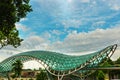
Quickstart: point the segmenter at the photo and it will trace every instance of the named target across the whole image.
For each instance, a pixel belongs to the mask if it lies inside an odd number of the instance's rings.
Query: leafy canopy
[[[36,80],[47,80],[47,72],[46,74],[45,70],[40,70],[40,73],[36,75]]]
[[[11,45],[15,47],[15,48],[19,46],[20,46],[21,41],[22,41],[24,40],[19,37],[19,32],[16,28],[15,23],[20,21],[20,19],[26,17],[27,13],[32,11],[32,9],[30,5],[29,4],[29,0],[0,0],[0,48],[5,47],[3,46]]]
[[[120,64],[120,56],[115,62],[116,64]]]
[[[14,77],[19,77],[21,74],[23,66],[22,62],[19,60],[16,61],[16,62],[12,64],[12,68],[13,66],[12,70],[14,73]]]

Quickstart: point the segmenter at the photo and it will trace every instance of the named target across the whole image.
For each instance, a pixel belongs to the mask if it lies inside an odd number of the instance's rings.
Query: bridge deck
[[[100,67],[88,68],[84,68],[81,70],[120,70],[120,67],[114,67],[116,66],[112,67]]]

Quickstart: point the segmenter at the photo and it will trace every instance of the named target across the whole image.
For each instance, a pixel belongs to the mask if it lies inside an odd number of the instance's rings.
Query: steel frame
[[[37,58],[32,56],[26,55],[22,56],[24,55],[20,56],[22,55],[10,57],[0,63],[0,69],[4,69],[3,68],[7,70],[4,72],[11,70],[10,68],[12,68],[11,64],[15,62],[15,61],[19,59],[20,61],[21,59],[22,63],[32,60],[36,60],[38,62],[42,65],[43,65],[46,70],[52,75],[57,76],[58,80],[62,80],[64,76],[71,75],[69,74],[73,74],[77,76],[78,76],[82,79],[82,77],[84,78],[84,77],[89,76],[87,75],[91,74],[91,71],[87,70],[87,68],[95,67],[101,62],[102,62],[103,59],[111,57],[115,51],[117,47],[117,44],[116,44],[109,46],[104,49],[100,51],[99,52],[98,54],[94,56],[90,59],[86,61],[86,62],[82,64],[78,67],[68,70],[62,71],[57,71],[50,68],[49,65],[48,65],[44,62],[42,60],[38,59]],[[9,63],[9,65],[5,64],[7,65],[1,66],[6,63]],[[83,75],[85,76],[83,77],[83,76],[81,76],[78,75],[78,73]],[[84,70],[86,69],[86,70],[85,72],[81,72]]]

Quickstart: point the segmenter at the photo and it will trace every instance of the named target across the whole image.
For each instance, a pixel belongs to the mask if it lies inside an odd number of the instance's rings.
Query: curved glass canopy
[[[98,65],[104,58],[109,57],[113,54],[117,46],[116,44],[114,45],[112,45],[105,48],[97,52],[85,55],[75,56],[67,55],[55,52],[45,51],[34,51],[24,52],[13,56],[6,59],[0,63],[0,72],[2,72],[11,71],[12,67],[12,64],[17,60],[21,60],[23,63],[31,60],[36,60],[42,64],[46,69],[49,72],[54,75],[63,75],[63,74],[65,75],[70,74],[77,71],[81,70],[82,68],[89,67],[94,67]]]

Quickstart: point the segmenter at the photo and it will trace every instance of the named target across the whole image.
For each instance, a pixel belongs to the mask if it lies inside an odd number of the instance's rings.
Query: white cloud
[[[109,9],[116,10],[116,11],[120,10],[120,0],[103,0],[105,2],[103,3],[101,2],[102,0],[95,1],[96,0],[90,2],[90,0],[66,0],[70,3],[65,3],[65,1],[63,0],[46,0],[48,1],[42,0],[33,0],[31,1],[36,1],[41,5],[36,8],[35,8],[38,12],[40,8],[40,11],[42,11],[37,14],[48,13],[44,16],[48,15],[52,18],[50,19],[54,19],[54,22],[50,21],[53,23],[58,22],[59,25],[63,24],[65,28],[69,28],[71,27],[78,28],[82,25],[88,24],[88,22],[93,22],[93,28],[97,30],[89,32],[80,32],[80,33],[75,30],[76,31],[66,31],[68,34],[64,40],[62,41],[59,40],[59,35],[63,34],[65,33],[58,30],[53,30],[43,33],[42,36],[38,35],[36,35],[36,32],[31,32],[27,38],[23,41],[21,46],[16,49],[15,49],[10,46],[4,48],[0,50],[1,55],[0,56],[0,61],[14,54],[16,54],[27,51],[34,50],[46,50],[55,51],[63,53],[75,55],[78,54],[86,54],[83,52],[87,52],[87,53],[102,49],[106,47],[107,46],[114,44],[120,44],[120,35],[119,37],[120,29],[120,25],[116,25],[119,27],[113,27],[110,29],[105,29],[107,30],[101,29],[99,29],[99,26],[101,26],[105,24],[107,22],[103,21],[106,20],[110,19],[119,14],[119,12],[108,14],[108,13],[110,10]],[[26,31],[31,30],[25,26],[19,23],[16,24],[18,30]],[[114,60],[119,57],[120,57],[120,48],[118,48],[112,58]],[[42,26],[44,26],[44,24],[37,22],[37,24],[39,24]],[[23,18],[21,21],[27,20],[27,18]],[[51,38],[53,41],[52,43],[50,40]],[[100,2],[101,3],[99,5],[98,2]],[[40,20],[38,19],[35,20],[38,21]],[[69,16],[69,17],[66,16],[70,15]],[[68,4],[71,3],[73,4]],[[86,4],[81,4],[84,3]],[[95,28],[97,27],[98,29]],[[54,41],[53,39],[54,37]]]
[[[67,1],[63,0],[46,0],[48,1],[42,0],[34,0],[37,1],[40,6],[36,7],[35,9],[36,11],[40,11],[39,13],[44,16],[45,13],[55,20],[48,22],[48,23],[52,24],[50,23],[53,22],[51,23],[56,23],[56,22],[61,25],[62,25],[66,28],[68,28],[73,27],[78,28],[83,25],[88,25],[88,23],[99,21],[105,20],[103,21],[105,21],[110,19],[115,16],[117,12],[110,12],[112,8],[119,9],[120,1],[120,0],[65,0]],[[67,3],[67,2],[71,2],[72,4]]]
[[[17,29],[20,30],[24,31],[24,32],[29,30],[31,29],[22,24],[18,23],[16,24],[15,24]]]
[[[22,44],[19,48],[20,49],[23,51],[34,50],[46,50],[49,46],[49,40],[47,40],[41,37],[37,36],[33,35],[35,36],[30,36],[30,37],[25,39]]]
[[[81,2],[86,3],[90,2],[90,0],[80,0]]]
[[[1,55],[0,56],[0,62],[6,59],[8,57]]]
[[[20,22],[28,20],[27,18],[23,18],[19,20],[21,21]]]
[[[19,48],[14,48],[10,46],[7,46],[3,48],[0,50],[1,56],[3,56],[0,60],[1,61],[6,58],[19,53],[28,51],[37,50],[50,50],[49,47],[50,49],[49,41],[41,37],[37,36],[33,35],[35,36],[31,35],[33,36],[29,36],[28,38],[24,39],[24,40],[21,45],[22,46],[17,47]]]
[[[90,51],[90,52],[94,51],[99,50],[106,47],[107,46],[114,44],[120,44],[120,37],[119,35],[120,31],[120,27],[115,27],[117,28],[105,29],[107,30],[99,29],[98,29],[94,31],[86,33],[77,33],[77,31],[74,31],[70,33],[69,34],[65,39],[63,42],[59,41],[55,43],[54,44],[53,49],[55,49],[61,52],[68,53],[73,53],[80,54],[82,52]],[[116,54],[118,56],[120,56],[117,52]]]
[[[46,39],[50,39],[52,36],[50,32],[47,31],[42,33],[42,37]]]
[[[81,24],[82,26],[82,22],[79,20],[72,19],[70,20],[63,20],[62,23],[63,24],[65,28],[71,28],[69,27],[79,28],[80,26]]]
[[[101,27],[105,25],[104,24],[107,22],[103,21],[96,21],[98,22],[94,22],[91,27],[92,30],[93,28],[93,30]]]
[[[51,30],[50,32],[55,35],[59,36],[60,35],[65,33],[59,30]]]
[[[116,10],[120,10],[120,5],[114,5],[113,4],[112,9]]]
[[[91,26],[101,26],[105,24],[107,22],[103,21],[98,21],[92,24],[94,25]]]
[[[8,54],[6,53],[8,52],[12,52],[12,54],[11,55],[22,52],[34,50],[42,50],[53,51],[69,54],[75,55],[78,54],[83,54],[83,52],[90,52],[97,51],[106,47],[107,46],[114,44],[120,44],[120,37],[119,35],[120,31],[120,27],[118,26],[119,27],[114,27],[110,29],[102,30],[104,29],[97,29],[94,31],[93,31],[86,33],[85,32],[79,33],[76,31],[69,32],[69,33],[65,39],[63,40],[65,41],[59,41],[52,43],[51,44],[50,40],[36,35],[31,35],[31,37],[26,38],[22,44],[21,46],[16,49],[12,48],[9,46],[0,50],[1,56],[5,57],[6,58]],[[118,48],[112,58],[113,59],[115,60],[116,58],[120,57],[120,50],[117,50],[120,48]],[[120,47],[119,45],[118,47]],[[6,52],[4,52],[5,50]],[[4,59],[3,57],[2,59]],[[10,54],[9,55],[10,57]]]
[[[120,56],[120,44],[117,49],[111,58],[113,60],[117,60]]]
[[[72,3],[73,0],[66,0],[70,3]]]
[[[102,0],[107,4],[109,4],[107,5],[111,8],[110,9],[118,11],[119,9],[120,11],[120,3],[119,5],[120,1],[120,0]]]

